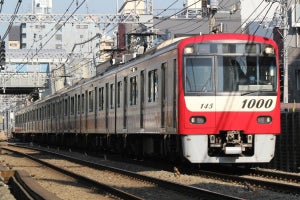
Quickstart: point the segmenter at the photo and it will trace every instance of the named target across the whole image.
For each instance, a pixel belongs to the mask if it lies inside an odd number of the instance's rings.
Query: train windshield
[[[265,57],[243,56],[218,56],[217,69],[217,90],[221,92],[223,91],[227,92],[236,91],[276,91],[276,82],[277,78],[276,71],[276,62],[274,57]]]
[[[276,92],[277,86],[277,72],[275,55],[266,55],[260,52],[262,48],[259,44],[252,45],[250,49],[246,44],[231,44],[231,49],[224,51],[225,44],[197,44],[193,49],[192,53],[187,53],[184,55],[185,93],[233,92],[239,92],[243,94],[258,92]]]

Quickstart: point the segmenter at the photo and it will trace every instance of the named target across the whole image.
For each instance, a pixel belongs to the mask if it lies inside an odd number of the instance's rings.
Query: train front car
[[[263,37],[240,34],[219,34],[217,35],[207,35],[190,38],[181,41],[178,46],[179,63],[178,111],[178,131],[182,138],[184,156],[192,163],[257,163],[268,162],[274,157],[276,134],[280,134],[280,109],[278,49],[274,41]]]

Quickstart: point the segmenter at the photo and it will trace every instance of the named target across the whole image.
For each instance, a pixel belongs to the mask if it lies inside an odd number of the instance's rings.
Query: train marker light
[[[184,50],[184,54],[193,54],[194,52],[194,48],[192,47],[186,47]]]
[[[272,121],[272,117],[270,116],[261,116],[257,117],[257,123],[262,124],[270,124]]]
[[[252,143],[252,139],[253,139],[252,135],[247,135],[247,143]]]
[[[210,135],[209,137],[210,139],[210,143],[213,144],[217,141],[215,141],[215,136],[214,135]]]
[[[201,116],[193,116],[190,118],[190,122],[193,124],[204,124],[206,122],[206,118]]]

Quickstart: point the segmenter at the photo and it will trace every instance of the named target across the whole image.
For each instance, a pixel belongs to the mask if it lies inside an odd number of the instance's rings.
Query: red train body
[[[142,154],[162,154],[166,156],[174,153],[181,154],[192,163],[246,163],[269,162],[274,155],[276,134],[280,134],[280,109],[278,49],[274,41],[263,37],[240,34],[219,34],[177,39],[169,44],[164,43],[146,53],[141,57],[112,69],[103,74],[66,89],[21,109],[16,114],[16,135],[27,135],[34,134],[38,137],[45,134],[60,135],[69,135],[68,139],[76,141],[75,137],[79,135],[88,135],[91,139],[89,145],[98,147],[102,144],[104,139],[106,143],[114,142],[113,146],[120,146]]]

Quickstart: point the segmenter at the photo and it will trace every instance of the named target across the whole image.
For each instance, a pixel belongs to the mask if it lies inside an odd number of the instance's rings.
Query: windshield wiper
[[[241,94],[241,96],[243,96],[255,93],[259,93],[261,91],[249,91],[251,92],[246,92]]]

